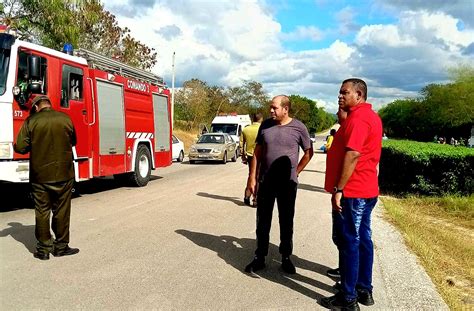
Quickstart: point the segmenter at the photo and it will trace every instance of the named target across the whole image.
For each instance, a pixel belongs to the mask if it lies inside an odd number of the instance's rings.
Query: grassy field
[[[385,215],[402,233],[407,244],[418,257],[433,281],[445,301],[452,310],[474,310],[474,195],[467,197],[414,197],[404,198],[382,197],[382,201],[386,211]]]
[[[198,130],[192,131],[186,131],[179,129],[173,129],[173,134],[181,140],[184,144],[184,148],[185,154],[188,154],[190,146],[196,142],[198,135]]]

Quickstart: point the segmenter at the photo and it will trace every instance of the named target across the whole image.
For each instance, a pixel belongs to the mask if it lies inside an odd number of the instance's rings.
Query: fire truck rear
[[[82,181],[96,177],[113,175],[119,177],[125,177],[137,186],[145,186],[150,179],[151,169],[171,165],[171,135],[170,92],[166,87],[161,77],[146,71],[138,69],[89,51],[80,49],[74,53],[63,53],[42,46],[19,40],[7,33],[0,33],[0,181],[19,182],[29,182],[29,166],[28,155],[23,156],[14,152],[13,147],[17,134],[25,120],[29,115],[33,96],[41,94],[49,95],[54,109],[69,114],[74,124],[77,135],[77,145],[73,150],[76,181]]]

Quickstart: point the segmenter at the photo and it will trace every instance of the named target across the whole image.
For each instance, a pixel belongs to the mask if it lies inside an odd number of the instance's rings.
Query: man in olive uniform
[[[41,95],[34,98],[32,102],[32,113],[25,121],[18,135],[14,148],[16,152],[23,154],[30,152],[30,179],[35,208],[35,215],[36,223],[35,234],[37,241],[37,249],[33,257],[43,260],[48,260],[50,252],[57,257],[77,254],[80,249],[68,247],[72,188],[74,180],[74,173],[72,147],[76,144],[76,136],[73,124],[70,118],[65,114],[52,109],[50,100],[47,96]],[[50,230],[50,216],[51,210],[53,214],[52,227],[55,237],[53,242]]]

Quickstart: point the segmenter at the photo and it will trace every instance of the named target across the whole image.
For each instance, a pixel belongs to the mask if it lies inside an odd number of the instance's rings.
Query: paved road
[[[297,267],[297,275],[287,275],[281,271],[278,250],[278,218],[275,210],[267,268],[260,273],[250,275],[243,272],[243,268],[252,258],[255,245],[255,210],[242,204],[243,185],[246,179],[247,168],[240,163],[191,165],[175,163],[170,167],[154,171],[152,180],[146,188],[122,187],[110,178],[84,183],[81,196],[73,199],[71,234],[71,246],[80,248],[81,252],[75,256],[51,259],[43,262],[33,258],[34,246],[34,210],[24,208],[27,203],[9,203],[6,197],[23,197],[22,191],[3,190],[0,212],[0,310],[50,309],[85,309],[89,310],[118,309],[210,310],[235,309],[255,310],[266,309],[314,310],[323,309],[315,300],[332,293],[333,280],[325,276],[325,271],[337,264],[337,252],[331,241],[331,219],[329,197],[323,190],[325,154],[317,153],[300,178],[295,219],[294,262]],[[376,255],[374,269],[374,293],[376,304],[371,309],[406,309],[443,310],[447,309],[427,276],[401,242],[399,234],[382,219],[379,207],[373,220]],[[322,144],[318,139],[315,146]]]

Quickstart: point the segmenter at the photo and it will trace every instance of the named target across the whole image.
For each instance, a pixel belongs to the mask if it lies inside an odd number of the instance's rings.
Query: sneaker
[[[245,272],[249,273],[258,271],[263,269],[266,267],[264,258],[260,258],[256,256],[251,263],[248,264],[245,268]]]
[[[332,310],[354,311],[359,311],[360,309],[356,299],[354,299],[350,301],[345,300],[342,294],[337,293],[339,294],[337,294],[333,296],[322,298],[320,302],[322,306]]]
[[[56,249],[52,251],[53,256],[58,257],[74,255],[80,252],[78,248],[70,248],[68,245],[65,249],[59,250]]]
[[[251,206],[250,201],[250,197],[244,197],[244,204],[248,206]]]
[[[361,289],[357,289],[357,297],[358,295],[357,301],[362,304],[366,306],[371,306],[375,303],[371,292],[367,290]]]
[[[296,273],[296,269],[294,265],[291,261],[289,257],[282,257],[282,262],[281,266],[284,272],[288,273],[289,274],[294,274]]]
[[[334,278],[340,278],[340,269],[338,268],[334,269],[331,269],[327,270],[326,275],[327,273],[327,276]]]
[[[34,258],[36,258],[40,260],[49,260],[50,256],[49,257],[49,253],[41,252],[37,251],[33,254]]]

